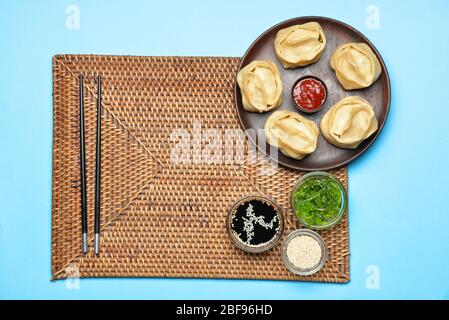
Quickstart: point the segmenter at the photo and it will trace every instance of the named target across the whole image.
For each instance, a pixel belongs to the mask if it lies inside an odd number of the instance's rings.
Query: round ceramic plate
[[[280,164],[293,169],[308,171],[327,170],[343,166],[358,157],[372,145],[381,131],[387,118],[390,102],[390,83],[388,73],[382,57],[372,43],[361,33],[347,24],[333,19],[322,17],[299,17],[282,22],[269,29],[256,39],[242,58],[239,70],[254,60],[270,60],[277,64],[283,84],[283,102],[277,110],[288,110],[298,112],[307,118],[315,121],[318,126],[321,119],[332,106],[344,97],[357,95],[366,99],[373,107],[379,123],[379,129],[372,135],[353,150],[338,148],[327,142],[320,133],[316,151],[301,160],[290,158],[277,151],[277,160]],[[281,29],[297,24],[301,24],[315,20],[323,27],[326,37],[327,43],[322,56],[319,61],[311,65],[294,69],[284,69],[274,53],[274,42],[277,32]],[[337,46],[349,42],[363,42],[369,45],[380,61],[382,73],[378,80],[369,88],[358,90],[347,91],[341,86],[329,64],[330,58]],[[323,108],[318,112],[311,114],[303,113],[296,108],[291,96],[291,89],[297,79],[309,75],[316,76],[326,83],[328,95]],[[234,92],[236,109],[243,129],[263,130],[265,122],[272,112],[262,113],[262,114],[243,111],[240,88],[236,82]],[[263,139],[255,139],[253,134],[248,137],[265,155],[270,148]]]

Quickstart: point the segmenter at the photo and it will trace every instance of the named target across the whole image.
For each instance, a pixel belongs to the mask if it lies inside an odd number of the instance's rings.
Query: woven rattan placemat
[[[227,129],[241,129],[234,109],[233,85],[240,58],[217,57],[144,57],[77,55],[58,55],[53,58],[53,85],[54,119],[52,203],[52,279],[60,279],[73,276],[88,277],[171,277],[292,280],[334,282],[349,282],[349,247],[347,214],[339,225],[328,231],[320,231],[327,244],[330,258],[320,273],[307,277],[296,276],[286,270],[280,259],[280,245],[264,254],[244,253],[232,245],[226,232],[225,219],[229,205],[244,195],[260,193],[273,197],[285,210],[286,228],[283,236],[300,226],[290,211],[289,194],[291,186],[303,173],[280,168],[269,174],[265,173],[270,164],[266,161],[250,161],[246,151],[244,160],[218,164],[197,163],[181,164],[171,161],[170,154],[174,143],[170,138],[174,130],[181,129],[193,136],[201,125],[201,133],[209,129],[218,129],[223,136]],[[87,174],[89,213],[89,233],[93,230],[93,199],[94,190],[96,95],[95,74],[100,73],[103,79],[102,162],[102,221],[101,256],[94,257],[91,238],[89,255],[81,256],[78,75],[85,74],[85,87]],[[333,171],[347,188],[347,168]]]

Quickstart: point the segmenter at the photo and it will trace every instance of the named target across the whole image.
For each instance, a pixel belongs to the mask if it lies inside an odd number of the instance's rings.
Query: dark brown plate
[[[270,60],[276,63],[280,71],[283,84],[283,104],[276,110],[288,110],[297,112],[318,123],[331,106],[346,96],[358,95],[370,102],[379,122],[379,130],[367,139],[357,148],[352,150],[337,148],[326,141],[320,133],[316,151],[301,160],[292,159],[277,151],[277,159],[281,165],[294,169],[309,171],[333,169],[345,165],[359,156],[376,140],[386,121],[390,104],[390,81],[384,61],[374,45],[361,33],[347,24],[333,19],[322,17],[299,17],[282,22],[269,29],[256,39],[242,58],[239,70],[254,60]],[[311,65],[294,69],[284,69],[274,53],[274,40],[278,30],[297,24],[302,24],[311,21],[315,21],[321,24],[326,36],[327,42],[323,55],[319,61]],[[337,46],[348,42],[363,42],[369,45],[380,61],[382,73],[378,80],[367,89],[347,91],[342,88],[329,64],[330,58]],[[325,82],[328,90],[328,96],[323,108],[318,112],[311,114],[301,113],[295,106],[291,96],[291,89],[297,79],[307,75],[316,76]],[[259,114],[244,111],[241,99],[241,92],[236,81],[234,93],[236,109],[243,129],[263,129],[266,120],[272,112]],[[266,142],[249,137],[263,153],[267,154],[266,150],[270,150]]]

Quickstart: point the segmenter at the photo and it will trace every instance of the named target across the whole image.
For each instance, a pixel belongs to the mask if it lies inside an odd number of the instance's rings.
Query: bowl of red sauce
[[[327,95],[327,88],[324,82],[320,79],[314,76],[305,76],[297,80],[293,86],[292,91],[292,98],[294,102],[298,109],[304,112],[308,113],[312,113],[317,111],[321,109],[326,101]]]

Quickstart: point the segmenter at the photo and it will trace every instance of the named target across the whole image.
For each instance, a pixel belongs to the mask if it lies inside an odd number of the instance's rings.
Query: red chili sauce
[[[299,81],[295,86],[292,93],[294,100],[300,109],[302,109],[307,112],[311,112],[316,111],[321,107],[326,99],[326,89],[324,85],[320,80],[314,78],[308,77],[310,78],[305,78]]]

